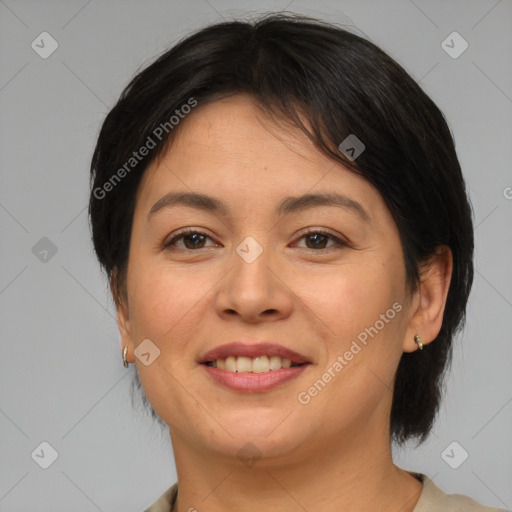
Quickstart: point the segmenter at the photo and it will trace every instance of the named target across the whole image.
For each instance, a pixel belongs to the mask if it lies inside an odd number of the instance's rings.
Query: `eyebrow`
[[[332,206],[350,210],[356,213],[366,222],[370,222],[371,217],[363,206],[358,202],[343,194],[342,193],[310,193],[299,196],[293,196],[287,197],[276,207],[276,214],[283,215],[294,212],[299,212],[313,207]],[[183,192],[182,193],[170,192],[157,201],[152,207],[148,214],[148,218],[164,208],[168,208],[177,205],[182,205],[222,215],[226,217],[230,215],[230,210],[228,206],[218,199],[204,194]]]

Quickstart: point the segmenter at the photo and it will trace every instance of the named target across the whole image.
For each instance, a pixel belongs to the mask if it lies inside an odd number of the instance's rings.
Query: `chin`
[[[243,461],[247,459],[261,460],[260,465],[266,462],[272,465],[271,460],[277,458],[281,459],[291,455],[290,460],[298,455],[297,448],[307,443],[307,434],[300,425],[290,424],[285,426],[275,422],[262,422],[258,424],[252,424],[247,422],[237,424],[221,423],[232,436],[217,425],[215,429],[216,434],[205,437],[200,433],[201,443],[205,449],[215,452],[220,456],[235,457]]]

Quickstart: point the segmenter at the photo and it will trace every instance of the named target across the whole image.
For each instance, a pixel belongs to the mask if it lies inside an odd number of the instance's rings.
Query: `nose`
[[[216,298],[215,306],[219,315],[231,318],[235,317],[245,322],[256,323],[263,321],[278,321],[290,315],[293,309],[294,299],[290,286],[286,281],[288,273],[283,268],[284,262],[278,262],[274,251],[267,246],[259,245],[260,249],[253,245],[249,237],[247,244],[241,243],[237,248],[229,262],[230,270],[226,277],[221,281]]]

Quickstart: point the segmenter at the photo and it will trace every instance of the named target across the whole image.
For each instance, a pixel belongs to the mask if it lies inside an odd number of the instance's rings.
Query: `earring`
[[[127,354],[128,348],[126,345],[123,350],[122,357],[123,355],[123,363],[125,368],[127,368],[129,367],[129,363],[127,360]]]
[[[415,335],[414,338],[415,343],[417,343],[419,350],[422,350],[424,345],[423,344],[419,335]]]

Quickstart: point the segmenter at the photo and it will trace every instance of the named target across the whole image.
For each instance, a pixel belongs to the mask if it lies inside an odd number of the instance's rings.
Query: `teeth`
[[[236,361],[236,371],[239,372],[251,372],[252,370],[252,359],[248,357],[238,357]]]
[[[252,372],[257,373],[261,373],[268,372],[270,369],[270,362],[268,357],[266,356],[259,356],[261,357],[257,357],[252,360]]]
[[[254,358],[243,356],[236,357],[230,356],[225,359],[218,359],[209,363],[214,367],[228,371],[233,372],[245,373],[249,372],[258,373],[265,373],[269,371],[275,371],[284,368],[290,368],[292,364],[290,359],[284,359],[278,356],[265,356],[267,355]]]
[[[278,356],[271,356],[270,359],[269,363],[270,367],[270,370],[277,370],[281,368],[282,366],[282,359]]]
[[[232,372],[236,372],[237,368],[237,358],[233,357],[234,356],[229,356],[225,361],[225,370],[228,371]]]

